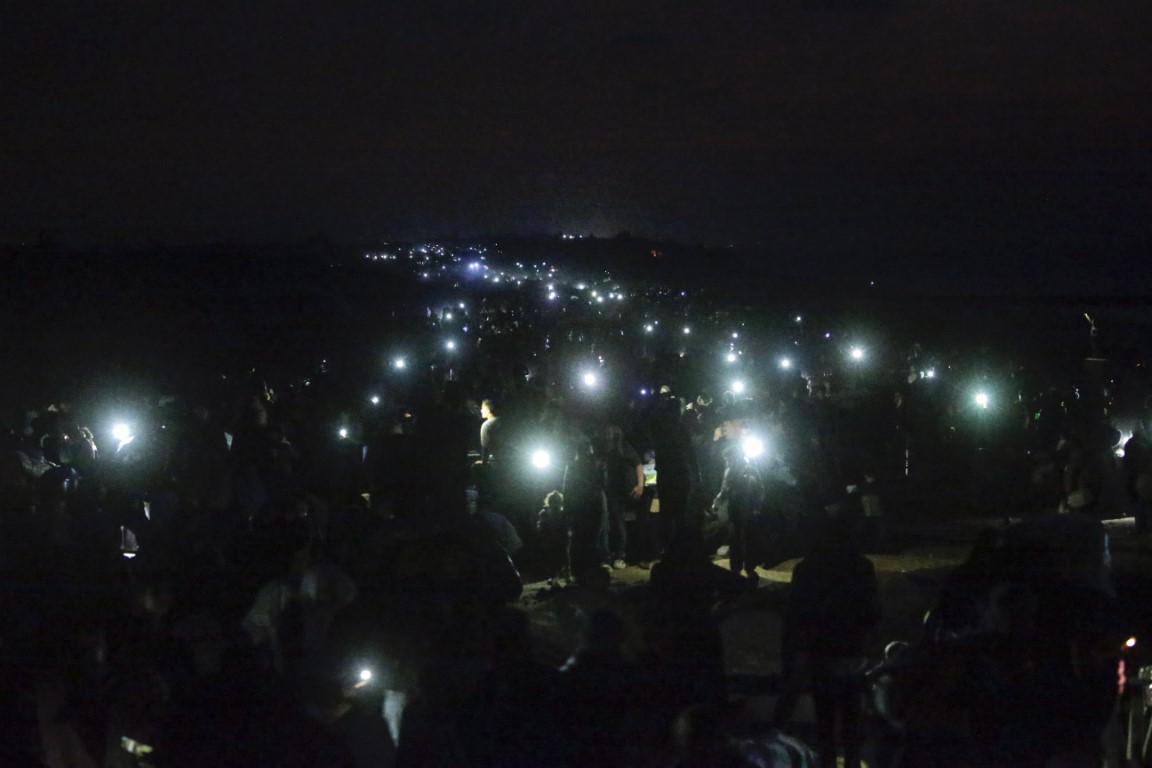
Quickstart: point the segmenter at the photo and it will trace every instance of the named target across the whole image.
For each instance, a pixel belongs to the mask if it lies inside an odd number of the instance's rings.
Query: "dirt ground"
[[[872,634],[868,650],[870,658],[879,659],[886,644],[894,640],[913,640],[946,575],[968,555],[971,540],[982,527],[1004,525],[1000,521],[976,517],[915,526],[896,532],[892,554],[869,554],[879,576],[883,616],[877,631]],[[647,583],[650,572],[634,565],[612,573],[612,585],[607,594],[596,594],[575,587],[549,592],[546,582],[527,583],[521,605],[530,615],[540,661],[559,665],[576,649],[583,618],[598,607],[611,607],[627,619],[632,615],[636,592]],[[796,560],[790,560],[768,570],[761,569],[759,587],[727,608],[720,617],[728,673],[767,675],[780,672],[779,638],[781,617]],[[1152,540],[1134,535],[1131,518],[1106,522],[1115,572],[1152,576]],[[727,560],[718,557],[716,564],[727,568]]]

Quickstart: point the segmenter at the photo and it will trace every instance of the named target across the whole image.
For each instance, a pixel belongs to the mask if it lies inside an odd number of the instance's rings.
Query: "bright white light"
[[[445,314],[445,319],[450,320],[452,320],[454,316],[453,317],[453,313],[449,312],[448,312],[446,313]]]
[[[990,398],[988,394],[984,392],[980,392],[975,395],[974,400],[976,405],[984,409],[987,409],[990,403]]]
[[[743,394],[746,390],[746,384],[742,381],[738,380],[733,382],[732,381],[731,390],[734,394]]]
[[[349,430],[343,427],[338,430],[338,434],[341,439],[347,439],[349,435]]]
[[[762,455],[765,449],[764,442],[759,438],[752,436],[747,436],[742,441],[742,447],[745,457],[749,459],[754,459]]]
[[[780,368],[786,370],[790,369],[792,366],[792,361],[788,358],[782,358],[779,362]]]
[[[931,379],[935,378],[936,374],[935,369],[928,369],[923,374],[925,378]]]
[[[585,372],[582,377],[583,384],[587,387],[591,388],[597,386],[598,382],[598,378],[594,372]]]
[[[684,335],[689,335],[691,332],[691,328],[687,326],[686,326],[682,329]]]
[[[1125,647],[1130,649],[1136,647],[1137,643],[1137,637],[1129,637],[1125,643]]]
[[[132,431],[131,426],[125,423],[121,423],[113,426],[111,433],[116,440],[122,443],[129,441],[132,436]]]
[[[372,679],[373,675],[371,669],[361,669],[358,676],[361,682],[368,682]]]
[[[394,359],[393,364],[396,369],[401,370],[405,369],[407,364],[405,358],[400,357]]]
[[[461,301],[458,305],[458,307],[460,310],[464,310],[465,308],[465,304],[462,302]]]
[[[550,291],[547,295],[548,300],[553,301],[557,298],[557,294],[553,291]]]
[[[376,405],[380,404],[380,397],[377,395],[373,395],[370,399],[371,404]]]
[[[445,342],[445,346],[447,350],[451,351],[456,349],[456,342],[453,340],[449,340]]]
[[[642,396],[646,396],[649,394],[649,390],[643,387],[640,391],[640,395]]]
[[[600,296],[596,298],[597,303],[601,303],[600,304],[604,303],[604,297]]]
[[[725,358],[728,363],[735,363],[737,360],[737,356],[734,352],[730,352],[726,354]]]
[[[646,324],[648,325],[645,325],[644,329],[646,333],[653,333],[654,331],[654,325],[650,324]]]
[[[798,315],[795,318],[795,322],[798,323],[802,323],[802,316]]]
[[[731,334],[731,338],[733,339],[737,339],[739,338],[739,334],[738,332],[734,332]]]
[[[533,466],[538,469],[547,469],[551,464],[551,457],[549,452],[542,449],[540,449],[533,452],[531,459]]]
[[[862,347],[852,347],[850,351],[850,356],[852,360],[859,361],[864,359],[865,353]]]
[[[591,292],[591,296],[594,298],[598,297],[599,295],[599,293],[595,290]]]

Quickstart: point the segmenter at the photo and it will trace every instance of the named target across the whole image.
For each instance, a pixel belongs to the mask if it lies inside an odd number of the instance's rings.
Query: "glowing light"
[[[456,349],[456,342],[453,340],[449,340],[445,342],[445,346],[447,350],[452,351]]]
[[[583,384],[587,387],[592,388],[598,386],[598,378],[594,372],[585,372],[582,377]]]
[[[984,392],[980,392],[975,395],[974,400],[977,406],[983,409],[988,409],[990,402],[990,398],[988,394]]]
[[[739,380],[732,382],[731,389],[732,392],[737,395],[745,393],[747,388],[745,382]]]
[[[654,325],[650,324],[646,324],[648,325],[645,325],[644,329],[646,333],[653,333],[655,329]]]
[[[795,322],[798,323],[802,323],[802,316],[798,315],[795,318]]]
[[[640,389],[640,395],[642,396],[646,396],[649,394],[649,390],[645,388],[641,388],[643,389]]]
[[[688,335],[691,333],[691,329],[689,326],[685,326],[682,330],[684,335]]]
[[[361,682],[368,682],[372,679],[373,675],[371,669],[361,669],[358,676]]]
[[[547,469],[551,464],[551,456],[549,452],[542,449],[538,449],[532,453],[531,460],[533,466],[538,469]]]
[[[343,427],[338,430],[338,434],[341,439],[347,439],[349,435],[349,430]]]
[[[131,426],[125,423],[121,423],[113,426],[111,433],[116,440],[122,443],[129,441],[132,437],[132,430]]]
[[[406,360],[402,357],[394,358],[393,365],[397,370],[402,370],[406,368],[407,364]]]
[[[726,354],[725,358],[728,363],[735,363],[737,360],[737,356],[734,352],[730,352]]]
[[[742,447],[744,454],[747,459],[756,459],[764,453],[765,447],[763,440],[754,436],[747,436],[742,441]]]
[[[380,401],[380,397],[378,395],[375,395],[371,396],[370,401],[372,405],[379,405]]]
[[[1125,647],[1130,649],[1136,647],[1137,643],[1137,637],[1129,637],[1125,642]]]
[[[788,358],[782,358],[779,362],[780,369],[789,370],[792,366],[792,361]]]
[[[865,355],[864,349],[860,347],[852,347],[849,353],[852,360],[856,361],[860,361],[864,359]]]
[[[933,379],[936,375],[935,369],[927,369],[923,374],[924,378]]]
[[[452,320],[454,316],[452,312],[448,312],[446,313],[445,314],[445,319],[450,320]]]
[[[547,295],[548,300],[552,301],[556,300],[557,296],[556,292],[552,291],[550,291]]]

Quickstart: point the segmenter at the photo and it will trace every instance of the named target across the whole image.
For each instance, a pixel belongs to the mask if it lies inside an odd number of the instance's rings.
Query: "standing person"
[[[606,492],[607,524],[601,535],[601,548],[608,552],[610,563],[615,570],[625,567],[627,540],[626,515],[629,509],[643,495],[645,482],[643,464],[635,450],[624,440],[622,431],[619,426],[611,425],[604,429],[604,449],[602,458],[605,464],[607,476]]]
[[[662,546],[667,548],[678,532],[688,526],[689,498],[694,488],[699,487],[699,468],[690,435],[681,420],[679,402],[665,386],[660,390],[663,398],[653,413],[652,432],[658,481],[657,487],[662,531]]]
[[[572,582],[571,553],[571,543],[572,531],[564,509],[564,495],[559,491],[551,491],[545,496],[543,506],[537,514],[536,528],[541,540],[542,559],[549,575],[548,583],[550,587],[556,587],[561,581]]]
[[[809,677],[816,715],[817,745],[823,767],[837,766],[837,744],[843,748],[845,768],[860,768],[863,671],[865,666],[864,647],[866,636],[879,623],[880,611],[877,577],[873,563],[859,551],[848,516],[836,515],[831,520],[822,538],[808,555],[795,568],[782,629],[782,652],[787,666],[785,675]],[[791,714],[777,710],[778,721]]]
[[[713,511],[728,520],[730,570],[736,574],[744,573],[753,586],[758,582],[759,577],[755,569],[761,554],[752,543],[753,518],[760,513],[764,497],[764,486],[758,472],[747,460],[738,446],[729,446],[722,451],[725,467],[720,489],[713,502]]]
[[[591,442],[585,435],[578,440],[573,460],[566,466],[562,491],[567,517],[572,530],[571,543],[571,564],[576,581],[587,583],[593,571],[606,563],[608,554],[602,548],[601,531],[606,527],[607,505],[605,494],[606,476],[605,465],[593,452]]]
[[[494,458],[498,458],[501,449],[502,423],[500,419],[498,405],[491,399],[484,399],[481,405],[480,414],[484,420],[480,428],[480,448],[481,462],[487,464]]]
[[[1152,444],[1141,421],[1137,421],[1132,436],[1123,446],[1123,465],[1128,496],[1134,511],[1136,533],[1147,533],[1149,529],[1149,512],[1152,507]]]

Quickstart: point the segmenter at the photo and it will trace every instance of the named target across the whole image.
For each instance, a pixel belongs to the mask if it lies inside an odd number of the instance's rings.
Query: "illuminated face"
[[[487,404],[486,403],[481,405],[480,413],[482,417],[486,420],[492,418],[492,414]]]

